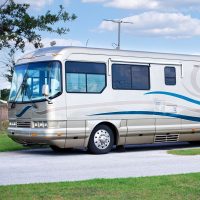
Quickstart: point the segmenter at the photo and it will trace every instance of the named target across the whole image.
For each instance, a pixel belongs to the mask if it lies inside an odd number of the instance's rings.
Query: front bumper
[[[65,128],[55,129],[36,128],[15,128],[9,127],[8,130],[8,136],[16,142],[25,145],[54,145],[64,149],[65,146],[66,134],[66,130]]]

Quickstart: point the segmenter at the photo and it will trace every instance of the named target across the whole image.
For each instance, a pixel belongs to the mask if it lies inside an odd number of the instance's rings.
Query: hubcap
[[[95,146],[99,149],[105,149],[109,146],[110,142],[110,137],[109,133],[105,130],[101,129],[102,130],[98,130],[94,135],[94,142]]]

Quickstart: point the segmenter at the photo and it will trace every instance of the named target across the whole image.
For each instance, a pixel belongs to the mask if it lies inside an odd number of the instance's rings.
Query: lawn
[[[117,199],[152,200],[168,200],[172,199],[181,200],[195,200],[200,199],[200,173],[193,173],[195,174],[175,175],[168,176],[148,177],[137,178],[119,179],[98,179],[86,181],[74,182],[64,182],[56,183],[36,184],[23,185],[5,186],[0,186],[0,199],[13,200],[57,200],[71,199],[76,200],[96,199],[109,200]]]
[[[200,148],[195,148],[191,149],[187,149],[173,150],[169,150],[168,152],[169,154],[178,155],[189,155],[187,156],[196,155],[200,155]]]
[[[19,150],[23,149],[27,149],[26,148],[19,144],[13,141],[7,136],[6,131],[1,131],[0,134],[0,152],[11,151]]]

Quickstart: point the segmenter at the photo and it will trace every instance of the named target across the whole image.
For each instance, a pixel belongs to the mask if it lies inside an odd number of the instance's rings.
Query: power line
[[[121,40],[121,25],[122,23],[127,24],[133,24],[133,22],[129,22],[120,20],[105,19],[104,20],[104,21],[108,21],[111,22],[119,24],[118,25],[118,39],[117,48],[115,49],[120,50]]]

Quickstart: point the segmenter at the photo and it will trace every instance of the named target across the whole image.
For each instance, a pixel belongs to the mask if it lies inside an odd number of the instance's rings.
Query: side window
[[[77,73],[67,73],[67,92],[86,92],[86,76],[85,74]]]
[[[176,85],[176,71],[175,67],[165,67],[164,71],[165,77],[165,85]]]
[[[142,65],[138,65],[118,64],[113,64],[112,67],[112,85],[113,89],[135,90],[149,90],[150,88],[150,77],[149,66]]]
[[[66,71],[66,84],[67,92],[76,93],[101,93],[104,89],[106,86],[106,65],[102,63],[83,62],[69,61],[65,63]]]
[[[149,66],[132,66],[132,89],[137,90],[149,90],[150,88],[150,81]]]
[[[131,89],[131,67],[130,65],[114,64],[112,66],[112,85],[113,89]]]

